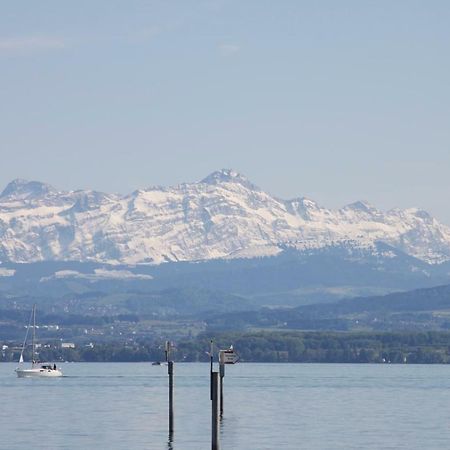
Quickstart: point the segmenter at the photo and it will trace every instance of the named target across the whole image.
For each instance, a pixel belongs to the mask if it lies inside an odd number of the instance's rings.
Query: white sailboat
[[[62,371],[56,367],[56,364],[42,363],[36,360],[36,354],[35,350],[36,346],[35,341],[36,319],[36,305],[34,305],[32,311],[23,344],[19,360],[19,366],[14,370],[19,378],[30,377],[59,377],[63,376]],[[33,323],[32,328],[33,328],[32,341],[32,355],[31,368],[25,368],[21,365],[24,363],[23,354],[25,349],[31,322]]]

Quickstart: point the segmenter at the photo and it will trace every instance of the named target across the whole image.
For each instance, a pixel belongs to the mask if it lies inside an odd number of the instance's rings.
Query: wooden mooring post
[[[169,434],[172,434],[174,430],[174,398],[173,394],[174,384],[173,380],[174,372],[174,364],[170,357],[171,345],[170,341],[166,341],[165,349],[166,361],[168,366],[169,386],[169,398],[168,396],[169,402]]]
[[[211,338],[210,345],[210,349],[209,353],[210,359],[210,400],[212,400],[213,391],[212,376],[213,378],[212,372],[213,374],[213,361],[214,355],[213,357],[214,344],[212,339]]]
[[[169,361],[168,364],[169,386],[169,432],[173,434],[174,428],[174,411],[173,390],[174,386],[173,379],[173,365],[174,367],[173,361]]]
[[[223,407],[224,403],[223,398],[223,385],[225,373],[225,365],[220,360],[219,371],[219,377],[220,397],[220,417],[224,416],[223,415]]]
[[[212,450],[220,450],[219,429],[219,420],[223,415],[223,408],[224,400],[223,385],[225,374],[225,364],[234,364],[240,359],[231,345],[229,349],[219,351],[219,372],[214,371],[214,349],[213,340],[210,341],[210,350],[209,354],[210,358],[210,395],[212,411],[212,437],[211,441],[212,445]]]
[[[219,429],[219,395],[218,391],[219,379],[219,373],[214,371],[211,375],[212,397],[212,430],[211,443],[212,443],[211,450],[220,450]]]

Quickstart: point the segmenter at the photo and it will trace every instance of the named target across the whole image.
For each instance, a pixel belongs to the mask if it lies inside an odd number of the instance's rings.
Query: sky
[[[26,1],[0,3],[0,189],[15,177],[43,181],[62,189],[91,189],[123,193],[153,185],[169,185],[199,180],[215,170],[232,167],[268,192],[284,199],[305,196],[327,207],[339,207],[357,200],[365,200],[382,209],[416,207],[424,208],[446,224],[450,222],[450,1],[382,0],[303,1],[299,0],[204,0],[156,1],[80,0],[74,2]]]

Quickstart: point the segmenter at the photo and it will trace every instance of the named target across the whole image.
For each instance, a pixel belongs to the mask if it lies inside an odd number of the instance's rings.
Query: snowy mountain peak
[[[286,204],[288,211],[303,218],[305,220],[312,220],[313,214],[321,209],[316,202],[304,197],[300,198],[294,199],[286,202]]]
[[[76,191],[72,193],[72,198],[76,201],[71,208],[61,212],[61,214],[80,213],[85,212],[90,210],[94,210],[98,209],[101,205],[108,202],[110,197],[106,194],[96,191]]]
[[[346,210],[345,209],[368,213],[378,212],[378,210],[372,205],[369,202],[365,201],[357,201],[346,206],[342,209]]]
[[[215,185],[223,183],[237,183],[242,185],[250,189],[259,190],[259,188],[252,183],[244,176],[236,171],[232,169],[221,169],[223,170],[213,172],[201,181],[201,183],[206,184]]]
[[[310,199],[305,197],[299,197],[301,198],[294,199],[289,202],[294,203],[295,203],[302,206],[303,208],[308,209],[320,209],[319,205],[313,200]]]
[[[52,186],[41,182],[35,181],[30,181],[22,179],[15,179],[7,185],[3,191],[0,195],[0,198],[19,198],[23,199],[28,198],[35,198],[44,196],[51,192],[57,192]]]
[[[430,222],[433,220],[433,217],[426,211],[422,209],[416,208],[414,208],[410,210],[415,216],[419,218],[427,221]]]

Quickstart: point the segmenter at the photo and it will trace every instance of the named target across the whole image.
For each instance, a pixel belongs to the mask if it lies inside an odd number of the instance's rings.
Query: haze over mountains
[[[46,184],[34,181],[13,180],[0,195],[0,262],[29,263],[43,261],[71,261],[129,265],[140,264],[157,264],[168,262],[270,257],[290,250],[311,256],[335,248],[346,248],[347,258],[358,258],[363,255],[384,260],[410,256],[411,270],[424,270],[417,266],[442,264],[450,260],[450,227],[440,223],[421,209],[396,209],[385,212],[364,202],[357,202],[336,210],[321,207],[311,200],[304,198],[282,200],[270,195],[233,170],[220,170],[195,183],[187,183],[172,187],[153,187],[136,191],[127,195],[110,194],[92,191],[60,191]]]

